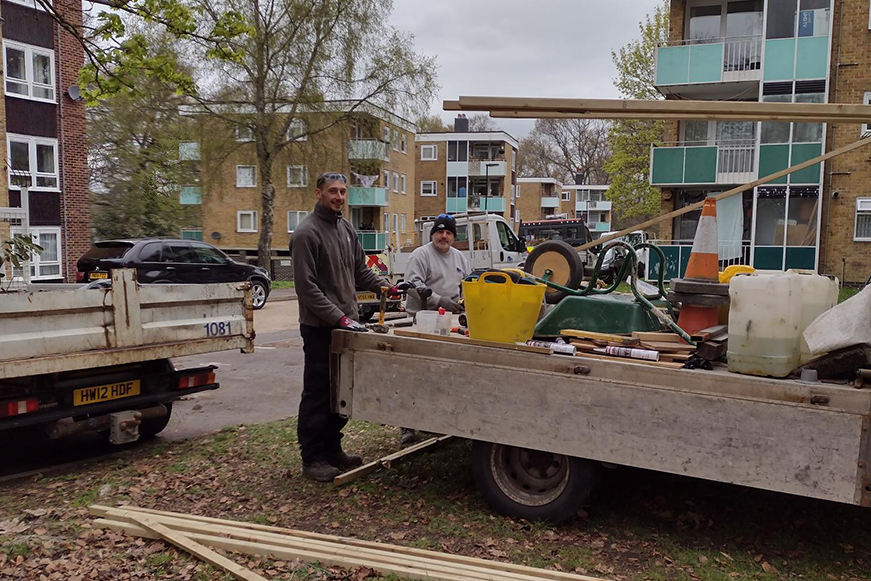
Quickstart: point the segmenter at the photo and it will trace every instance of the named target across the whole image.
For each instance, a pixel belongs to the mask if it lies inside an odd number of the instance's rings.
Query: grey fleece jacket
[[[339,214],[317,203],[313,212],[302,221],[293,233],[290,242],[290,250],[293,263],[295,287],[299,305],[299,323],[307,325],[321,327],[335,327],[343,315],[356,320],[358,316],[355,292],[357,287],[378,293],[382,285],[389,286],[385,280],[375,274],[366,264],[366,257],[353,226]]]

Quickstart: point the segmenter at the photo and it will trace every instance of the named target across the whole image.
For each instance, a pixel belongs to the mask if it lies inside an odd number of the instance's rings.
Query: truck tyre
[[[148,439],[153,437],[160,433],[168,424],[170,420],[172,411],[172,402],[167,402],[162,404],[167,408],[167,414],[161,417],[143,420],[140,425],[139,428],[140,439]]]
[[[599,466],[593,461],[556,454],[479,441],[474,441],[472,449],[472,469],[476,484],[483,497],[493,510],[506,516],[534,521],[543,521],[556,524],[570,520],[588,500],[594,487]]]
[[[524,264],[524,270],[538,277],[543,277],[546,270],[551,269],[554,274],[550,280],[555,283],[573,289],[578,289],[584,277],[584,265],[577,251],[566,242],[557,240],[550,240],[537,245],[528,256]],[[565,292],[548,287],[545,294],[545,299],[548,304],[556,304],[566,296]]]

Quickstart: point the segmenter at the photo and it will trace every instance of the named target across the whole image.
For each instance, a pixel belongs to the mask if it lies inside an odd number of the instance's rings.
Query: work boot
[[[416,440],[416,434],[414,430],[407,428],[400,428],[400,436],[401,444],[404,445],[410,444]]]
[[[363,460],[361,456],[357,455],[349,455],[341,451],[338,455],[334,456],[330,460],[330,464],[336,467],[343,472],[355,468],[362,466]]]
[[[334,478],[342,472],[339,469],[324,460],[321,460],[310,463],[304,463],[302,472],[304,477],[320,482],[332,482]]]

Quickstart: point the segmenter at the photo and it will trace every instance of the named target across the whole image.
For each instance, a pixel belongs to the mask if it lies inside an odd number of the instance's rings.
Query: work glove
[[[368,330],[364,325],[344,315],[338,322],[338,327],[341,329],[357,332],[367,332]]]
[[[437,302],[437,306],[443,308],[447,311],[456,314],[463,312],[463,306],[446,296],[439,297]]]
[[[401,300],[401,292],[400,285],[394,285],[388,289],[387,293],[388,299],[393,300]]]

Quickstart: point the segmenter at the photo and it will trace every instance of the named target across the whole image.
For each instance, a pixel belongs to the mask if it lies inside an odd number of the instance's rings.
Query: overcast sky
[[[442,101],[465,95],[612,98],[619,96],[612,83],[615,73],[610,52],[638,37],[638,24],[657,4],[656,0],[493,0],[394,0],[393,26],[414,34],[416,50],[438,57],[438,82],[442,88],[432,109],[448,122],[456,115],[442,111]],[[524,137],[533,124],[530,120],[496,120],[500,126],[517,138]]]

